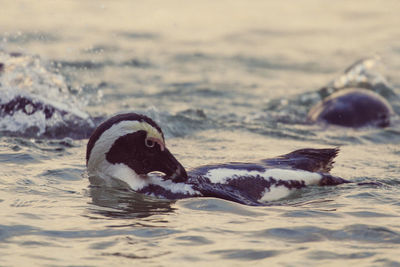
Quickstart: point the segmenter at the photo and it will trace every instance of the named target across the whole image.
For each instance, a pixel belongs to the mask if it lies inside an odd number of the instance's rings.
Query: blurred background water
[[[146,264],[153,266],[186,265],[220,265],[345,266],[351,264],[369,266],[400,266],[400,201],[399,196],[400,128],[398,118],[394,118],[392,126],[383,129],[367,128],[357,130],[305,124],[305,117],[311,106],[321,99],[320,89],[341,75],[345,69],[359,59],[370,57],[381,59],[371,73],[387,80],[388,90],[376,91],[385,97],[399,115],[400,61],[400,2],[396,1],[220,1],[60,1],[2,1],[0,12],[0,63],[4,64],[0,88],[3,97],[12,95],[15,90],[22,90],[49,100],[60,102],[77,117],[84,119],[86,128],[117,112],[132,111],[144,113],[156,120],[164,130],[169,148],[187,169],[203,164],[233,161],[253,161],[286,153],[299,148],[341,146],[332,174],[362,183],[377,182],[362,186],[347,184],[336,187],[311,187],[265,207],[251,207],[216,199],[190,199],[174,202],[151,199],[134,193],[107,188],[90,188],[85,171],[86,137],[73,135],[64,139],[63,133],[79,126],[48,130],[40,118],[19,121],[15,118],[0,121],[1,132],[0,143],[0,266],[96,266]],[[38,130],[29,132],[33,123]]]

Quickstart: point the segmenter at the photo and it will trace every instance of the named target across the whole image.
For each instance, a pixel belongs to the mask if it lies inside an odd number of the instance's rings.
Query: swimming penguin
[[[311,108],[307,116],[309,122],[315,123],[315,122],[338,125],[345,127],[350,127],[357,128],[367,126],[386,127],[390,125],[390,116],[394,113],[389,103],[381,96],[369,90],[358,88],[352,88],[350,89],[343,89],[329,96]]]
[[[39,96],[36,96],[25,93],[16,93],[11,99],[2,98],[4,92],[0,92],[0,130],[12,135],[32,136],[37,137],[60,138],[68,137],[78,139],[87,138],[93,130],[95,126],[95,118],[91,118],[88,114],[79,110],[72,109],[61,103],[49,100]],[[21,129],[9,125],[13,123],[17,125],[21,125]]]
[[[259,205],[288,196],[292,190],[301,188],[311,185],[334,185],[349,182],[343,179],[329,174],[334,159],[338,152],[338,148],[328,149],[302,149],[276,158],[263,160],[257,163],[231,163],[201,166],[192,170],[187,173],[185,169],[167,148],[162,130],[153,120],[143,115],[132,113],[128,113],[115,116],[100,124],[92,134],[87,145],[86,161],[89,178],[99,178],[108,185],[122,182],[138,193],[168,199],[179,199],[193,197],[215,197],[250,205]]]
[[[83,106],[78,98],[71,93],[63,76],[59,74],[48,71],[38,58],[18,53],[4,53],[0,51],[0,135],[7,135],[31,137],[61,138],[68,137],[76,139],[88,138],[95,127],[97,120],[84,111],[79,108]]]

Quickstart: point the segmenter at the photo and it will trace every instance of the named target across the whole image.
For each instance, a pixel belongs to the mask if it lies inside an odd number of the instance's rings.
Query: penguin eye
[[[155,146],[155,142],[153,140],[145,139],[145,143],[146,147],[151,148],[153,148]]]

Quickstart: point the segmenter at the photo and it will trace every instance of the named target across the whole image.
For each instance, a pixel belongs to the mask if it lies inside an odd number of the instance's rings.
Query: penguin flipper
[[[201,193],[203,197],[213,197],[235,202],[242,204],[253,206],[262,206],[263,204],[259,202],[246,193],[232,186],[225,184],[212,183],[206,178],[200,177],[196,177],[195,181],[192,181],[193,188]]]
[[[316,172],[329,173],[333,166],[334,159],[337,155],[339,151],[339,148],[317,149],[305,148],[307,149],[300,149],[284,155],[272,159],[268,159],[262,160],[262,163],[269,166],[280,167],[288,167],[312,172]]]

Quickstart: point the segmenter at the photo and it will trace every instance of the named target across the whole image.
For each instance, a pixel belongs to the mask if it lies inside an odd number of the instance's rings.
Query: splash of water
[[[72,95],[62,75],[48,71],[39,57],[24,55],[17,53],[6,53],[0,51],[0,61],[1,65],[0,74],[0,131],[8,134],[15,135],[39,137],[49,137],[58,138],[67,136],[75,138],[83,138],[87,136],[95,126],[93,121],[87,113],[83,111],[84,106],[77,96]]]

